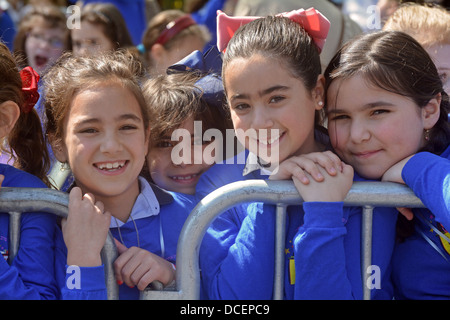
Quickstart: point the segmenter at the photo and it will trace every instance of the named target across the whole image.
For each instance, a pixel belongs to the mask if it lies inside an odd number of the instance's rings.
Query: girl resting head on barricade
[[[67,283],[62,296],[83,300],[90,291],[105,287],[104,278],[97,279],[95,270],[101,267],[100,253],[110,226],[120,254],[114,263],[116,279],[119,284],[126,283],[120,290],[120,298],[138,299],[140,291],[156,279],[164,285],[171,283],[175,275],[173,266],[176,250],[176,240],[188,213],[182,206],[182,200],[174,201],[171,195],[151,186],[144,178],[140,177],[148,150],[149,134],[149,121],[148,112],[140,86],[141,64],[128,52],[118,50],[93,57],[74,57],[69,54],[63,56],[48,73],[45,79],[46,115],[48,120],[46,131],[57,159],[63,163],[68,163],[76,181],[70,192],[68,221],[62,229],[67,249],[67,264],[81,267],[81,284],[92,276],[94,286],[82,285],[81,291]],[[165,216],[165,212],[170,212],[170,219]],[[137,273],[132,266],[139,266]]]
[[[16,61],[5,44],[0,43],[0,135],[2,152],[6,151],[13,156],[14,166],[0,163],[0,187],[41,188],[47,188],[50,184],[46,175],[49,165],[49,160],[46,146],[39,117],[33,108],[39,97],[37,90],[38,74],[30,67],[26,67],[19,72]],[[17,300],[32,299],[56,299],[60,294],[55,282],[53,270],[54,253],[52,249],[54,245],[53,241],[56,224],[56,217],[50,214],[34,212],[21,213],[20,220],[20,245],[16,257],[12,256],[15,236],[11,237],[10,220],[8,212],[2,212],[0,216],[0,250],[3,256],[0,260],[0,299],[4,300],[9,299]]]
[[[396,31],[381,31],[359,37],[345,45],[334,57],[325,71],[327,94],[326,108],[330,140],[337,154],[361,176],[368,179],[406,183],[429,209],[399,209],[416,227],[415,235],[398,245],[394,257],[394,281],[397,288],[397,298],[421,299],[426,298],[449,297],[450,288],[449,241],[444,228],[450,228],[449,198],[450,192],[448,181],[450,173],[450,125],[446,118],[449,111],[449,101],[436,67],[430,57],[420,44],[409,35]],[[441,286],[435,286],[434,282],[439,282]],[[398,222],[404,221],[402,215]]]
[[[282,252],[284,274],[282,291],[276,292],[281,299],[363,299],[363,279],[361,271],[362,254],[360,245],[362,208],[344,206],[344,200],[353,183],[353,168],[330,152],[326,134],[322,130],[319,112],[324,105],[324,79],[321,75],[319,53],[326,38],[329,22],[313,8],[266,17],[230,17],[222,24],[224,18],[219,15],[219,49],[224,52],[222,74],[226,96],[235,130],[268,130],[269,136],[258,135],[236,136],[247,149],[258,158],[253,170],[243,177],[242,167],[226,164],[214,166],[205,173],[197,186],[209,180],[213,184],[239,175],[232,173],[239,169],[240,180],[264,178],[251,172],[267,170],[272,178],[293,180],[303,200],[302,205],[288,205],[282,226],[284,241],[276,247],[276,219],[280,213],[273,204],[261,200],[236,206],[217,217],[206,232],[200,251],[200,268],[202,272],[202,287],[210,299],[272,299],[274,292],[275,252]],[[373,220],[374,230],[383,230],[383,233],[374,233],[373,264],[379,267],[380,290],[372,290],[372,299],[391,299],[390,262],[393,250],[397,213],[385,208],[378,209]],[[275,148],[279,149],[279,154],[273,154]],[[245,167],[249,167],[249,154]],[[263,164],[274,165],[271,169]],[[228,31],[237,29],[235,33]]]
[[[221,59],[217,49],[213,48],[203,55],[200,51],[196,51],[178,63],[169,68],[168,73],[148,80],[143,86],[144,93],[150,113],[150,125],[151,129],[149,151],[147,158],[148,169],[152,180],[159,186],[167,190],[189,194],[194,194],[196,185],[201,175],[205,171],[217,161],[222,161],[219,154],[225,147],[226,129],[233,127],[225,111],[222,81],[220,76],[221,68]],[[211,139],[206,139],[205,134],[210,129],[215,130]],[[212,149],[210,153],[206,148]]]

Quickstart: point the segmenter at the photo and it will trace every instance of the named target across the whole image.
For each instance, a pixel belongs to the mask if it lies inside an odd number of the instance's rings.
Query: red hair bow
[[[308,10],[300,9],[278,14],[278,16],[286,17],[302,26],[312,38],[320,53],[324,45],[330,26],[329,20],[318,11],[313,8],[306,9]],[[237,29],[241,26],[261,17],[249,16],[233,17],[227,16],[223,11],[217,10],[217,46],[220,52],[223,52]]]
[[[28,66],[20,71],[20,75],[22,82],[22,90],[25,100],[25,102],[22,108],[22,112],[26,113],[30,112],[39,99],[40,96],[38,92],[38,82],[40,78],[38,74],[33,68]]]

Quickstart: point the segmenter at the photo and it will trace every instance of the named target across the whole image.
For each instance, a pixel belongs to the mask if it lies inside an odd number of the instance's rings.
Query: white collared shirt
[[[138,177],[140,185],[140,193],[137,198],[133,206],[130,216],[127,221],[128,222],[132,220],[132,218],[135,220],[144,218],[160,214],[160,205],[158,200],[153,190],[150,185],[146,179],[142,177]],[[111,219],[110,228],[120,227],[125,224],[121,221],[117,219]]]

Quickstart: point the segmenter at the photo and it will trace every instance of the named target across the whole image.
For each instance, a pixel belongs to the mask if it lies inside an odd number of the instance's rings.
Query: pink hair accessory
[[[20,75],[22,82],[22,90],[25,100],[22,110],[25,114],[26,113],[30,112],[39,99],[40,96],[38,92],[38,82],[40,78],[38,74],[33,68],[28,66],[24,68],[20,71]]]
[[[278,14],[276,16],[286,17],[302,26],[305,30],[312,38],[320,53],[322,50],[326,40],[330,26],[329,20],[318,11],[313,8],[306,9],[308,10],[300,9]],[[217,46],[220,52],[225,51],[229,41],[239,27],[248,23],[256,19],[262,18],[264,17],[248,16],[238,16],[234,17],[226,15],[223,11],[217,10]]]

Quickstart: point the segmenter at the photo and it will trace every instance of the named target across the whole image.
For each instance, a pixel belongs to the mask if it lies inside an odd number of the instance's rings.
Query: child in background
[[[153,17],[149,23],[142,40],[144,60],[146,61],[149,74],[153,76],[160,74],[165,74],[168,67],[177,62],[196,50],[202,50],[209,39],[209,35],[205,27],[197,24],[190,15],[178,10],[164,10]]]
[[[50,5],[42,5],[44,6],[33,7],[20,21],[14,43],[14,53],[22,58],[19,60],[21,67],[31,66],[38,74],[42,76],[46,69],[50,66],[60,57],[63,52],[71,49],[70,32],[66,25],[66,18],[64,14],[58,7]]]
[[[324,32],[329,24],[318,12],[312,8],[254,20],[238,29],[231,39],[225,51],[222,76],[233,122],[235,128],[278,129],[279,134],[269,136],[270,142],[259,141],[261,147],[279,147],[279,170],[271,178],[292,178],[304,201],[303,206],[288,206],[286,225],[284,299],[362,299],[361,249],[360,245],[361,229],[361,208],[344,208],[343,201],[353,182],[353,169],[327,150],[327,145],[315,137],[314,113],[322,108],[324,95],[323,79],[320,75],[320,64],[319,53],[325,39]],[[200,265],[204,292],[212,299],[271,299],[274,287],[275,206],[262,203],[252,203],[239,206],[221,215],[213,221],[204,238],[200,252]],[[378,246],[374,250],[373,263],[380,267],[381,289],[373,293],[373,299],[389,299],[393,296],[389,278],[389,265],[393,250],[395,231],[393,227],[384,229],[382,238],[375,236],[374,243]],[[394,224],[396,216],[393,212],[380,210],[374,217],[374,224],[378,227]],[[219,22],[219,29],[227,30],[228,24],[222,27]],[[293,163],[301,170],[293,170]]]
[[[410,210],[400,209],[406,218],[399,214],[399,237],[403,241],[397,242],[392,263],[396,299],[448,299],[450,295],[449,235],[447,231],[450,226],[450,193],[448,181],[450,176],[450,126],[447,120],[449,102],[437,70],[430,57],[420,44],[407,34],[396,31],[384,31],[365,35],[345,45],[336,55],[325,72],[327,91],[327,108],[329,133],[332,144],[338,155],[353,167],[360,176],[367,179],[406,183],[422,201],[428,209],[413,209],[414,219]],[[373,234],[384,233],[384,229],[378,230],[374,227]]]
[[[434,62],[437,68],[442,81],[444,90],[449,95],[450,93],[450,13],[441,7],[430,7],[413,3],[407,3],[400,6],[389,18],[383,28],[383,30],[390,31],[401,31],[410,35],[423,46]]]
[[[8,140],[8,144],[15,157],[14,167],[6,164],[0,164],[0,179],[2,187],[20,187],[47,188],[49,184],[46,174],[49,165],[48,155],[39,118],[33,107],[39,97],[37,93],[37,82],[39,77],[30,66],[19,73],[16,63],[8,49],[4,44],[0,42],[0,138]],[[58,297],[58,288],[53,274],[54,248],[53,240],[56,223],[55,215],[35,212],[21,214],[21,222],[20,246],[17,255],[11,263],[9,255],[9,213],[0,213],[0,249],[3,256],[0,260],[0,299],[54,299]]]
[[[220,143],[220,141],[208,141],[204,139],[204,133],[209,129],[216,129],[222,138],[226,136],[226,129],[233,127],[225,114],[222,81],[220,76],[221,68],[221,59],[218,50],[213,48],[203,56],[200,51],[196,51],[178,63],[168,69],[168,75],[161,75],[148,80],[143,87],[144,95],[151,113],[150,122],[151,131],[149,152],[147,156],[147,162],[152,181],[161,187],[167,190],[194,195],[197,182],[201,175],[205,171],[215,162],[223,159],[205,159],[206,148],[219,151],[224,149],[224,145],[220,144],[212,148],[211,144]],[[177,145],[189,149],[187,159],[179,159],[179,152],[174,152]],[[183,135],[173,138],[173,132],[178,129],[185,130],[189,136],[189,143],[184,142]],[[195,126],[200,126],[200,132],[194,131]]]
[[[73,53],[75,56],[86,55],[93,55],[110,50],[116,50],[120,48],[134,48],[132,39],[127,28],[125,21],[120,11],[113,4],[105,3],[93,3],[82,6],[80,21],[80,28],[75,28],[71,30]]]
[[[67,162],[71,169],[75,180],[69,196],[69,216],[62,229],[67,251],[67,265],[77,265],[80,271],[81,288],[77,288],[66,282],[61,292],[64,299],[106,299],[105,284],[100,257],[100,251],[104,244],[109,228],[117,241],[119,255],[114,264],[116,279],[120,285],[119,293],[120,299],[138,299],[140,291],[156,279],[166,286],[173,281],[175,276],[174,266],[178,236],[189,211],[184,208],[188,199],[164,191],[149,183],[140,176],[148,149],[149,135],[149,118],[138,75],[141,71],[141,64],[129,53],[118,50],[95,57],[73,57],[66,55],[49,71],[45,78],[47,127],[46,131],[57,159],[63,163]],[[73,268],[69,268],[66,274],[69,280]]]

